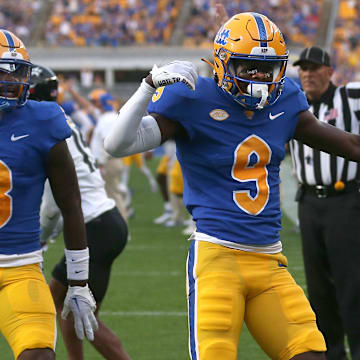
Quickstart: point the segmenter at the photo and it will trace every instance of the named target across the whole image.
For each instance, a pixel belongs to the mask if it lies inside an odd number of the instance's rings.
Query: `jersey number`
[[[240,182],[256,181],[257,194],[253,197],[251,195],[249,190],[243,190],[233,191],[233,199],[236,205],[244,211],[252,215],[257,215],[263,211],[268,201],[269,197],[268,172],[266,166],[270,161],[271,155],[271,150],[267,143],[257,136],[251,135],[238,145],[234,154],[234,163],[232,169],[232,178]],[[255,154],[257,158],[257,163],[250,165],[251,154]]]
[[[12,197],[8,193],[12,188],[12,176],[11,171],[5,163],[0,160],[0,228],[6,225],[10,219],[12,215]]]

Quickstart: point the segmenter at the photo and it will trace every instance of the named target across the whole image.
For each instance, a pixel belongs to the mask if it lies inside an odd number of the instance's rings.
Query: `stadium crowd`
[[[319,9],[321,8],[322,0],[271,0],[266,2],[259,0],[224,0],[223,3],[228,14],[231,16],[237,13],[257,10],[270,18],[278,24],[290,46],[306,46],[310,45],[314,42],[319,18]],[[192,13],[188,20],[185,30],[185,35],[184,46],[211,46],[211,41],[215,35],[212,23],[211,18],[215,19],[215,6],[216,0],[193,0],[193,6]]]
[[[84,0],[61,0],[56,2],[51,16],[47,24],[46,33],[46,41],[52,46],[109,46],[134,45],[168,43],[174,24],[179,12],[182,0],[112,0],[106,1],[98,0],[94,1]]]
[[[34,29],[36,22],[33,20],[36,18],[36,14],[40,9],[42,4],[41,0],[14,0],[10,1],[4,0],[0,0],[0,20],[1,28],[8,29],[12,31],[20,37],[27,43],[30,39],[30,35]]]
[[[352,81],[360,81],[360,65],[358,60],[360,56],[360,5],[359,1],[351,0],[341,0],[339,6],[338,15],[335,29],[333,45],[333,51],[332,58],[334,59],[336,71],[334,78],[335,83],[343,84]]]
[[[183,0],[55,0],[42,36],[42,42],[52,46],[65,46],[69,47],[100,46],[112,47],[142,45],[169,45],[183,4]],[[222,0],[228,14],[232,15],[236,13],[255,10],[268,16],[279,25],[290,47],[307,47],[315,44],[323,0],[272,0],[265,2],[258,0]],[[338,14],[334,31],[334,38],[331,53],[335,68],[334,83],[339,84],[360,79],[360,67],[358,60],[360,53],[359,39],[360,35],[360,3],[354,0],[339,0]],[[210,47],[214,37],[215,7],[216,0],[193,0],[188,16],[183,27],[183,46],[188,47]],[[0,21],[3,27],[10,30],[28,42],[37,25],[37,14],[45,3],[41,0],[18,0],[10,1],[0,0]]]

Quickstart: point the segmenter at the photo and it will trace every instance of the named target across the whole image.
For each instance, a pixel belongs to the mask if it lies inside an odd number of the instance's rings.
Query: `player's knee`
[[[198,308],[199,313],[198,324],[200,329],[206,331],[227,331],[232,328],[233,300],[233,296],[232,292],[222,290],[212,289],[205,289],[200,293],[199,310]]]
[[[33,349],[27,349],[21,352],[21,353],[17,358],[17,360],[54,360],[55,358],[55,353],[52,349],[46,348],[35,348]]]
[[[228,341],[219,339],[217,339],[210,342],[204,346],[203,352],[200,353],[200,360],[236,360],[237,356],[237,353],[235,345]]]

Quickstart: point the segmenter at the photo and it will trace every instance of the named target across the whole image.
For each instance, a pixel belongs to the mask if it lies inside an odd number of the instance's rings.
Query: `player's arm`
[[[42,199],[42,202],[40,210],[40,215],[41,235],[40,239],[42,244],[46,243],[48,239],[52,234],[59,220],[60,216],[60,211],[53,197],[52,192],[50,186],[48,182],[46,182],[44,187],[44,191]]]
[[[167,86],[178,82],[182,82],[194,91],[197,78],[197,74],[193,64],[185,61],[176,61],[159,68],[155,65],[149,75],[142,82],[139,88],[120,110],[115,124],[105,138],[104,145],[105,150],[114,157],[121,157],[150,150],[155,148],[165,141],[178,135],[184,132],[183,128],[177,123],[158,114],[153,114],[144,116],[148,105],[157,88],[161,86]]]
[[[294,138],[313,148],[340,156],[352,161],[360,162],[360,136],[358,135],[343,131],[335,127],[323,122],[321,122],[309,111],[305,111],[300,113],[299,114],[299,120],[295,131]]]
[[[72,80],[68,78],[68,80],[62,83],[61,85],[63,86],[64,90],[68,92],[80,107],[89,114],[90,114],[96,117],[97,112],[96,108],[89,100],[82,96],[79,92],[74,89]]]
[[[46,164],[47,173],[54,198],[61,211],[64,223],[64,239],[66,247],[65,251],[69,288],[64,303],[62,315],[65,319],[70,311],[73,313],[76,333],[80,339],[84,339],[84,330],[88,339],[93,341],[94,337],[93,332],[98,327],[96,319],[93,313],[96,308],[96,303],[87,285],[89,266],[89,251],[87,247],[86,235],[84,222],[81,205],[81,200],[79,188],[73,160],[69,152],[66,141],[64,140],[52,146]]]
[[[54,198],[61,211],[64,221],[64,239],[67,250],[78,250],[85,249],[87,245],[85,228],[81,205],[81,199],[74,164],[65,140],[54,145],[50,152],[47,161],[47,173]]]

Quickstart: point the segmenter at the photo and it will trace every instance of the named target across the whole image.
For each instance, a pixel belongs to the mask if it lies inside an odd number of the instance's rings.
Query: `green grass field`
[[[152,194],[146,180],[136,167],[132,167],[131,182],[134,192],[133,200],[137,216],[129,222],[131,239],[124,251],[116,261],[113,267],[111,282],[107,295],[102,305],[101,319],[117,333],[133,360],[188,360],[186,304],[185,291],[185,263],[188,245],[186,237],[181,234],[182,228],[167,228],[153,224],[153,219],[162,213],[162,203],[159,193]],[[293,231],[294,224],[284,215],[282,236],[284,252],[289,261],[289,269],[299,284],[304,287],[304,275],[299,235]],[[244,328],[241,338],[239,356],[243,360],[262,360],[267,358]],[[51,244],[45,258],[46,276],[49,280],[49,273],[63,252],[63,243],[61,238],[55,244]],[[5,360],[14,358],[6,342],[1,336],[0,341],[0,358]],[[102,357],[86,342],[85,347],[85,359],[102,359]],[[66,352],[59,332],[57,350],[57,359],[66,359]],[[153,170],[156,166],[158,159],[154,158],[148,163]]]

